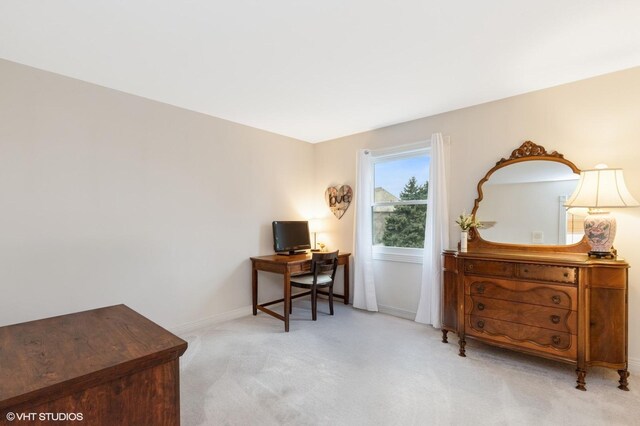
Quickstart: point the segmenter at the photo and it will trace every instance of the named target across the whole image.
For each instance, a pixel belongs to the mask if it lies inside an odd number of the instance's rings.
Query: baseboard
[[[252,306],[245,306],[234,310],[221,313],[199,320],[180,325],[181,326],[173,327],[169,330],[180,337],[206,327],[220,323],[250,315],[252,314]]]
[[[378,310],[379,312],[402,318],[414,321],[416,313],[398,308],[378,304]]]

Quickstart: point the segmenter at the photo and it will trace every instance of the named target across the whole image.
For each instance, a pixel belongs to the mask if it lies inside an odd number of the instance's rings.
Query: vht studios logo
[[[53,413],[49,412],[39,413],[34,412],[24,413],[20,413],[8,412],[5,417],[9,422],[16,421],[83,421],[83,413]]]

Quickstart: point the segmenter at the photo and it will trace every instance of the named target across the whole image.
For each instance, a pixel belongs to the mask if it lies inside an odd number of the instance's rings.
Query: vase
[[[462,252],[466,252],[467,250],[468,235],[468,231],[461,231],[460,244],[460,251]]]

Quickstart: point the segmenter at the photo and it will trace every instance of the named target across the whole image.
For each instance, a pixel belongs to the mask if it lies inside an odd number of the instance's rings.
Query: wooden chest
[[[109,307],[8,326],[0,328],[0,424],[52,424],[113,425],[180,425],[179,397],[179,357],[186,351],[187,343],[124,305]]]

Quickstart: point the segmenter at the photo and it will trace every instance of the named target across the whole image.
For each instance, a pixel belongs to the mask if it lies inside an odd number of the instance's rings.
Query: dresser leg
[[[577,379],[577,384],[576,389],[583,391],[586,391],[586,386],[585,388],[586,383],[585,378],[586,374],[586,370],[582,369],[576,369]]]
[[[460,336],[459,343],[459,348],[460,346],[459,352],[459,356],[464,357],[466,357],[465,347],[466,343],[464,336]]]
[[[448,343],[448,339],[447,334],[448,334],[448,330],[442,329],[442,342],[444,343]]]
[[[618,370],[618,373],[620,377],[619,384],[618,388],[624,391],[629,391],[628,384],[628,378],[630,374],[629,373],[626,369],[622,370]]]

